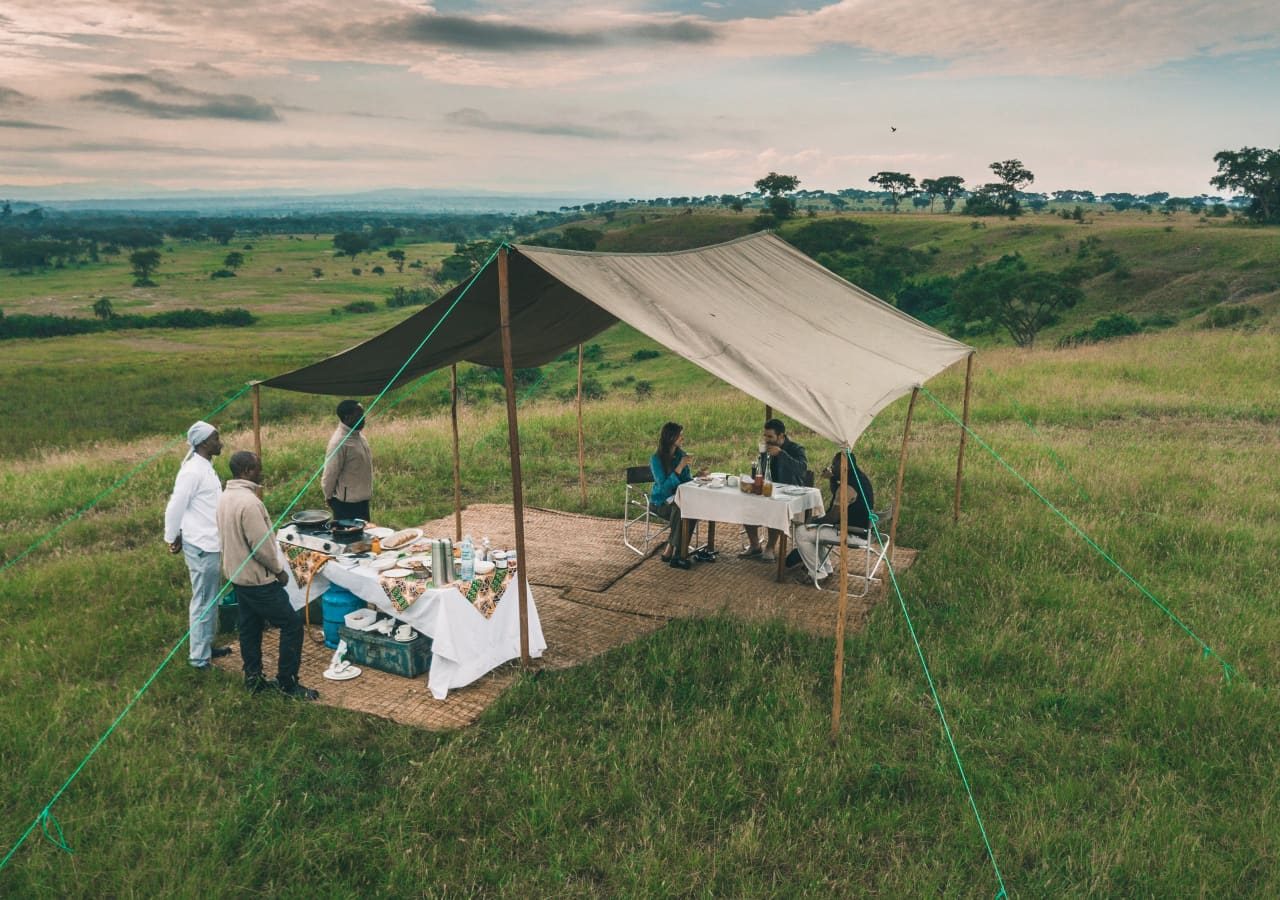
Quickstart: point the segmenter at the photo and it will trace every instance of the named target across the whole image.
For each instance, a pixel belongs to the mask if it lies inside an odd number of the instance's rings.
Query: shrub
[[[363,314],[375,312],[378,306],[372,301],[368,300],[360,300],[349,303],[342,307],[344,311],[355,314]]]
[[[1116,313],[1096,320],[1089,328],[1079,330],[1059,340],[1059,346],[1069,346],[1088,343],[1094,343],[1139,333],[1144,329],[1136,320],[1124,313]]]
[[[371,273],[380,276],[385,274],[384,268],[380,265],[376,265],[371,269]]]
[[[362,269],[358,267],[353,267],[351,270],[352,275],[356,276],[360,276],[362,273]]]
[[[225,269],[221,269],[211,273],[210,278],[215,279],[232,278],[237,277],[235,272]]]
[[[637,362],[657,358],[662,355],[661,351],[654,349],[639,349],[632,354],[631,359]]]
[[[1211,308],[1206,315],[1202,328],[1221,328],[1230,327],[1260,316],[1260,310],[1255,306],[1234,305],[1230,306],[1221,305]]]
[[[425,305],[434,301],[437,297],[432,291],[422,288],[407,289],[402,286],[397,286],[385,300],[386,306],[390,308],[398,308],[417,305]]]
[[[653,387],[652,383],[646,380],[636,381],[634,388],[637,399],[644,400],[650,398],[653,393]]]

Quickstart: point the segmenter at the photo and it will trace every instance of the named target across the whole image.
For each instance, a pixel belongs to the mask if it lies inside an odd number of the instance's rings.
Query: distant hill
[[[1114,312],[1127,314],[1148,328],[1236,325],[1251,328],[1280,329],[1280,228],[1257,227],[1185,213],[1165,214],[1091,212],[1081,224],[1048,212],[1026,215],[1016,220],[921,213],[860,213],[846,217],[872,226],[877,244],[891,251],[884,255],[892,261],[895,247],[909,252],[919,266],[909,278],[918,281],[959,274],[970,266],[993,262],[1005,254],[1020,253],[1032,267],[1058,271],[1084,260],[1106,259],[1104,270],[1082,282],[1086,300],[1041,334],[1040,342],[1051,342]],[[725,241],[749,233],[755,214],[632,211],[608,220],[590,220],[582,224],[605,231],[597,249],[604,251],[657,252],[684,249]],[[800,217],[783,224],[778,233],[785,239],[814,219]],[[999,343],[1008,340],[998,333],[984,340]]]
[[[419,213],[506,213],[521,214],[598,202],[600,197],[506,194],[497,192],[423,189],[385,189],[359,192],[321,194],[281,191],[266,195],[258,193],[192,191],[169,192],[156,190],[132,193],[101,186],[71,184],[36,188],[0,184],[0,198],[23,202],[19,209],[37,205],[64,211],[157,212],[180,212],[213,215],[278,215],[302,212],[344,211],[381,211]]]

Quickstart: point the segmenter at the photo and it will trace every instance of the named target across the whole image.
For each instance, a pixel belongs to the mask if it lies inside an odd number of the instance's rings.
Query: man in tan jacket
[[[358,401],[348,399],[340,402],[336,410],[340,423],[330,438],[326,452],[326,459],[321,482],[323,496],[337,519],[358,518],[368,520],[373,478],[372,456],[370,446],[362,433],[365,423],[365,411]]]
[[[258,496],[262,473],[260,461],[251,451],[239,451],[230,456],[229,465],[232,476],[219,499],[216,512],[223,571],[233,584],[238,608],[238,627],[246,688],[254,694],[268,687],[278,688],[286,696],[303,700],[317,700],[319,692],[302,686],[298,681],[303,635],[303,622],[297,611],[293,609],[284,586],[288,583],[288,570],[276,544],[267,510]],[[277,679],[273,682],[263,680],[261,649],[262,632],[267,624],[280,628]]]

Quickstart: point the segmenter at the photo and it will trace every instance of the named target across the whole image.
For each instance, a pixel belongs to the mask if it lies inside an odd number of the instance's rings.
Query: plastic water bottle
[[[461,567],[460,578],[464,581],[470,581],[474,580],[475,572],[475,548],[471,537],[469,534],[464,537],[461,547],[460,560]]]
[[[479,559],[488,561],[490,559],[491,549],[491,544],[490,539],[486,536],[482,537],[480,551]]]

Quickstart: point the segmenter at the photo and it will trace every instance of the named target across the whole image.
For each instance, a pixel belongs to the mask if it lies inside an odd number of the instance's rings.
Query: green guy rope
[[[1015,412],[1042,444],[1046,452],[1075,488],[1083,500],[1087,503],[1092,503],[1091,499],[1080,484],[1076,481],[1067,467],[1053,449],[1048,440],[1043,437],[1013,397],[1002,392],[1003,398],[1011,404]]]
[[[981,446],[1066,524],[1094,550],[1202,648],[1203,656],[1215,658],[1223,668],[1224,676],[1229,684],[1235,669],[1214,651],[1162,602],[1114,559],[1086,533],[1051,502],[1022,475],[1007,462],[985,441],[961,421],[958,416],[922,385],[920,390],[949,417],[958,424]]]
[[[36,827],[41,826],[45,834],[61,849],[72,852],[64,840],[61,827],[52,813],[53,806],[168,664],[190,634],[190,628],[172,648],[102,735],[98,739],[0,862],[0,872],[4,869],[17,851]],[[361,420],[375,407],[399,377],[470,290],[479,276],[498,253],[496,249],[475,274],[465,289],[417,346],[370,404]],[[240,568],[244,566],[260,546],[271,537],[285,517],[323,470],[324,463],[340,448],[355,430],[353,427],[339,444],[324,460],[273,523],[273,527],[252,550]],[[201,617],[206,616],[232,584],[236,571],[223,585],[216,596],[205,609]],[[49,833],[49,822],[57,832],[57,841]]]
[[[95,507],[109,495],[129,481],[152,462],[173,448],[177,444],[169,444],[145,459],[83,506],[29,546],[17,556],[0,566],[0,573],[15,565],[70,524]],[[206,419],[211,418],[251,388],[252,384],[248,384],[202,418]]]
[[[997,899],[1007,896],[1006,888],[970,784],[966,774],[933,679],[899,585],[890,558],[886,555],[885,564],[924,674],[948,744],[967,795],[970,806],[980,831],[985,848],[999,884]],[[845,448],[845,453],[850,470],[857,481],[860,496],[866,497],[865,489],[854,465],[851,449]],[[882,546],[885,540],[877,525],[878,517],[868,509],[870,524]]]

